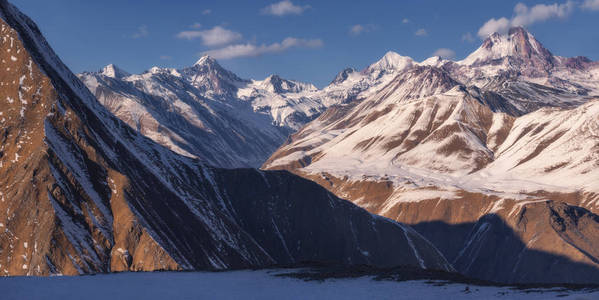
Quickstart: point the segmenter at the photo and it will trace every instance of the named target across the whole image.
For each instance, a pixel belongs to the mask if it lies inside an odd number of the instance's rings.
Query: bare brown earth
[[[82,272],[99,272],[107,269],[97,261],[109,261],[114,270],[177,270],[179,266],[142,228],[125,203],[123,197],[127,189],[127,182],[119,172],[109,167],[106,163],[80,132],[87,130],[76,112],[70,107],[63,107],[65,118],[60,117],[58,96],[49,78],[43,73],[25,48],[17,32],[0,19],[2,40],[0,83],[2,138],[0,192],[2,199],[0,203],[0,246],[0,273],[15,275],[45,275],[58,272],[67,275],[73,275]],[[77,180],[70,167],[60,160],[45,141],[44,126],[53,126],[61,136],[71,136],[73,141],[78,141],[82,162],[102,175],[115,186],[98,188],[105,194],[100,196],[109,202],[95,203]],[[74,245],[69,239],[80,230],[88,231],[89,235],[81,238],[93,240]],[[60,214],[65,214],[69,211],[76,212],[77,218],[72,224],[64,224]],[[112,226],[112,232],[107,231]]]

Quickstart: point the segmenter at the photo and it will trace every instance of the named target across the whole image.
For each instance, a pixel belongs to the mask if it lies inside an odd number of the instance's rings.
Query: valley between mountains
[[[274,75],[261,80],[242,79],[206,55],[191,66],[178,69],[153,67],[140,74],[131,74],[112,64],[96,72],[72,73],[53,52],[34,22],[5,0],[0,1],[0,125],[0,275],[70,275],[125,271],[188,270],[222,270],[324,263],[389,268],[403,266],[459,273],[473,279],[512,284],[541,283],[599,284],[599,63],[584,57],[568,58],[554,55],[522,27],[513,27],[506,35],[491,34],[473,54],[458,62],[435,57],[419,62],[391,51],[362,71],[347,67],[324,88]]]

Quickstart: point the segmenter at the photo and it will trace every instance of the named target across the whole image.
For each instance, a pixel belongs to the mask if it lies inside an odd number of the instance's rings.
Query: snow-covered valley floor
[[[599,290],[566,290],[561,288],[524,290],[506,287],[486,287],[462,284],[439,284],[442,282],[420,281],[378,281],[368,277],[345,279],[333,279],[322,281],[305,281],[293,278],[273,276],[286,271],[261,270],[259,271],[202,272],[166,272],[106,274],[90,276],[66,277],[8,277],[0,278],[0,299],[176,299],[553,299],[599,299]]]

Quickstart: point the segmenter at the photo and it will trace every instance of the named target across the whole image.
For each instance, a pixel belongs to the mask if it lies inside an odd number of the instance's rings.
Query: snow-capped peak
[[[208,55],[203,55],[194,65],[194,66],[201,65],[218,65],[218,63],[215,59]]]
[[[330,83],[333,84],[338,84],[343,82],[348,79],[348,77],[352,74],[356,72],[356,70],[352,68],[347,68],[345,69],[336,75],[335,79]]]
[[[212,57],[205,55],[200,58],[193,66],[178,70],[183,77],[190,83],[197,88],[203,91],[222,96],[225,95],[232,95],[234,94],[238,84],[246,81],[238,77],[232,72],[225,69]]]
[[[418,65],[425,66],[429,66],[438,67],[448,61],[439,56],[434,56],[427,59],[422,61],[423,62],[418,63]]]
[[[370,73],[376,71],[400,71],[412,66],[414,62],[412,58],[405,56],[403,56],[393,51],[389,51],[378,61],[368,67],[366,71]]]
[[[257,82],[260,87],[268,91],[279,94],[291,92],[296,93],[304,91],[314,91],[318,89],[314,85],[297,81],[284,79],[278,75],[274,74],[269,76],[265,79],[263,81]]]
[[[109,64],[102,69],[101,74],[106,76],[108,77],[117,78],[121,78],[129,76],[131,74],[121,69],[115,65],[113,64]]]
[[[514,27],[509,30],[508,35],[503,35],[496,33],[491,34],[487,39],[485,39],[480,47],[466,58],[459,63],[467,65],[478,64],[484,64],[507,57],[512,57],[527,61],[534,61],[535,64],[552,64],[554,60],[553,55],[530,33],[521,27]]]

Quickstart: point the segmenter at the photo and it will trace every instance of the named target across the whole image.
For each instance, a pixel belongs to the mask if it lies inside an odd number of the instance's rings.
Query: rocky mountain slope
[[[132,75],[113,65],[106,66],[102,71],[82,73],[79,77],[106,108],[144,135],[180,154],[201,159],[211,165],[221,167],[258,167],[289,135],[326,108],[319,99],[312,96],[317,90],[313,85],[284,79],[274,74],[261,81],[242,79],[219,65],[217,61],[205,55],[192,66],[180,70],[155,67],[141,74]]]
[[[482,46],[465,60],[456,62],[432,58],[423,62],[398,64],[400,70],[382,85],[362,91],[354,101],[332,107],[294,134],[264,165],[264,169],[285,169],[318,182],[341,197],[349,199],[372,212],[411,224],[440,249],[460,272],[481,278],[507,282],[596,282],[599,257],[590,248],[597,247],[597,213],[599,209],[599,134],[599,64],[584,58],[566,58],[554,56],[522,28],[513,28],[507,36],[491,35]],[[583,215],[585,226],[577,225]],[[505,257],[521,257],[506,261]]]
[[[0,270],[3,275],[70,275],[96,272],[246,268],[311,261],[382,266],[409,265],[424,268],[452,270],[451,266],[435,248],[410,227],[369,213],[346,201],[339,199],[316,184],[283,171],[263,171],[248,169],[231,170],[208,167],[199,160],[179,155],[145,137],[113,115],[97,101],[85,86],[55,55],[34,23],[4,0],[0,4],[1,47],[0,98],[4,103],[1,110],[0,189]],[[115,77],[127,76],[124,72],[114,68],[105,71]],[[197,77],[195,81],[199,89],[208,85]]]
[[[144,135],[182,155],[199,158],[210,165],[229,168],[240,167],[258,167],[285,141],[288,136],[318,116],[330,106],[345,103],[373,92],[388,82],[404,69],[416,64],[410,59],[389,51],[380,61],[360,72],[350,69],[343,70],[326,88],[318,89],[311,84],[284,79],[274,74],[263,80],[246,80],[225,69],[209,56],[202,57],[191,67],[176,69],[154,67],[141,74],[132,75],[114,65],[109,65],[99,72],[85,72],[78,76],[105,107],[121,119]]]

